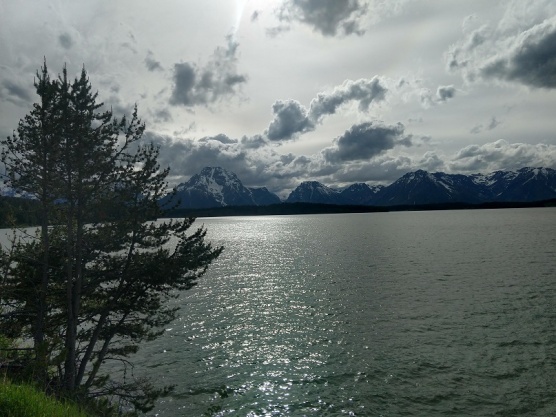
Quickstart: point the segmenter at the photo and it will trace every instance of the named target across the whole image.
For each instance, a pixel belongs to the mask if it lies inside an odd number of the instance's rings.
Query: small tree
[[[69,82],[65,68],[57,79],[51,80],[45,64],[37,75],[35,86],[40,99],[28,116],[20,121],[17,132],[2,142],[2,159],[7,169],[7,182],[14,188],[34,195],[40,202],[41,231],[34,239],[15,242],[10,252],[2,253],[3,273],[0,301],[3,312],[1,329],[12,335],[32,338],[35,355],[33,366],[35,377],[47,387],[74,396],[118,396],[127,398],[139,410],[149,409],[157,395],[163,393],[143,381],[125,384],[102,373],[103,365],[109,360],[123,360],[136,351],[141,341],[150,340],[161,334],[160,329],[176,317],[177,309],[168,307],[165,301],[194,285],[222,250],[205,242],[205,229],[190,230],[194,218],[161,222],[154,221],[161,213],[158,202],[165,192],[168,169],[161,169],[157,162],[158,147],[140,142],[146,126],[138,119],[136,108],[129,119],[115,119],[110,111],[98,111],[102,106],[93,92],[85,70],[73,82]]]

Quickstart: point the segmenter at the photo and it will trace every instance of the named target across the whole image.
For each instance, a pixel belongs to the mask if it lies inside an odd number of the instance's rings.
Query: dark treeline
[[[551,207],[556,207],[556,199],[551,199],[535,202],[493,202],[477,204],[463,203],[451,203],[420,205],[379,206],[341,205],[305,203],[284,203],[265,206],[232,206],[198,209],[177,209],[165,211],[163,216],[168,218],[193,217],[257,216],[268,215],[284,215],[362,213],[403,211],[454,210],[487,209]],[[0,197],[0,228],[8,228],[14,226],[37,226],[40,222],[38,207],[38,203],[34,200],[10,197]],[[118,217],[116,212],[109,217]]]
[[[493,202],[477,204],[465,203],[449,203],[418,205],[380,206],[342,205],[306,203],[284,203],[265,206],[232,206],[198,209],[181,209],[167,210],[164,216],[171,217],[186,217],[190,216],[199,217],[249,216],[270,215],[328,214],[339,213],[361,213],[405,211],[450,210],[489,209],[516,208],[549,207],[556,207],[556,199],[551,199],[535,202]]]

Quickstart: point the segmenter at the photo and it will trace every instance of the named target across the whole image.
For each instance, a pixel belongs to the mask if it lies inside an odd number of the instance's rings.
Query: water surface
[[[181,318],[169,326],[163,337],[142,348],[135,363],[159,383],[176,384],[175,394],[158,404],[155,414],[161,416],[382,416],[511,415],[556,416],[556,208],[418,212],[199,219],[209,229],[208,238],[216,245],[225,245],[225,251],[196,288],[183,294],[177,302],[183,307]]]

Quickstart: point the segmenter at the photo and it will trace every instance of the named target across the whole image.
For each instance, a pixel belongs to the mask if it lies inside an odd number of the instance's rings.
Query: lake
[[[325,215],[207,218],[196,221],[208,228],[208,239],[216,245],[224,245],[226,249],[195,288],[182,294],[175,302],[182,307],[181,315],[158,340],[144,345],[132,361],[136,363],[135,375],[148,374],[156,384],[176,384],[175,393],[159,402],[151,414],[163,417],[192,416],[491,416],[499,415],[556,416],[556,208],[525,209],[409,212]]]
[[[226,250],[195,289],[184,293],[178,302],[183,308],[181,317],[168,328],[163,337],[143,348],[134,362],[158,383],[176,384],[176,393],[157,404],[155,416],[425,416],[468,415],[479,416],[508,415],[556,416],[556,208],[525,209],[411,212],[294,216],[207,218],[197,220],[208,228],[208,238],[217,245],[224,245]]]
[[[556,208],[538,209],[475,210],[197,219],[208,228],[208,238],[217,245],[224,245],[226,250],[195,289],[184,293],[178,301],[183,308],[181,318],[172,324],[161,339],[143,347],[136,364],[159,383],[176,384],[175,394],[159,403],[154,414],[161,416],[342,416],[380,416],[513,415],[548,416],[556,414]]]

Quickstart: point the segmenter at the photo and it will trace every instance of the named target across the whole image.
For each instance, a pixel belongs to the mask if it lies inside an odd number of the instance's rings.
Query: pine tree
[[[46,376],[46,364],[44,340],[46,308],[46,299],[49,282],[48,270],[49,238],[48,228],[51,222],[50,217],[54,200],[56,151],[58,150],[59,131],[61,123],[56,83],[51,81],[45,61],[40,73],[38,71],[34,84],[36,91],[40,98],[40,102],[34,104],[31,112],[19,122],[17,133],[1,142],[3,147],[1,157],[7,169],[7,181],[13,188],[33,195],[40,203],[40,214],[41,232],[40,241],[43,257],[40,261],[41,269],[40,279],[34,279],[31,295],[36,302],[36,313],[26,318],[34,320],[30,325],[30,335],[33,339],[37,366],[35,370],[37,378],[43,380]]]
[[[71,396],[121,396],[129,399],[139,411],[149,409],[157,395],[164,393],[144,381],[129,382],[112,378],[101,372],[107,358],[125,360],[137,350],[141,341],[154,339],[161,334],[160,329],[176,317],[177,309],[168,307],[166,302],[181,291],[192,287],[222,251],[205,242],[205,229],[190,230],[194,219],[154,221],[161,213],[158,203],[166,189],[165,179],[170,170],[161,168],[157,162],[158,148],[142,142],[145,125],[139,120],[136,107],[130,118],[115,119],[111,111],[102,111],[84,68],[78,78],[70,82],[65,68],[57,79],[51,81],[45,63],[34,85],[41,100],[20,123],[17,132],[3,142],[2,159],[8,170],[8,181],[12,187],[33,194],[40,201],[41,231],[34,239],[15,242],[10,252],[3,253],[3,278],[0,299],[4,312],[0,329],[11,329],[12,333],[32,337],[35,351],[34,373],[45,385]]]

